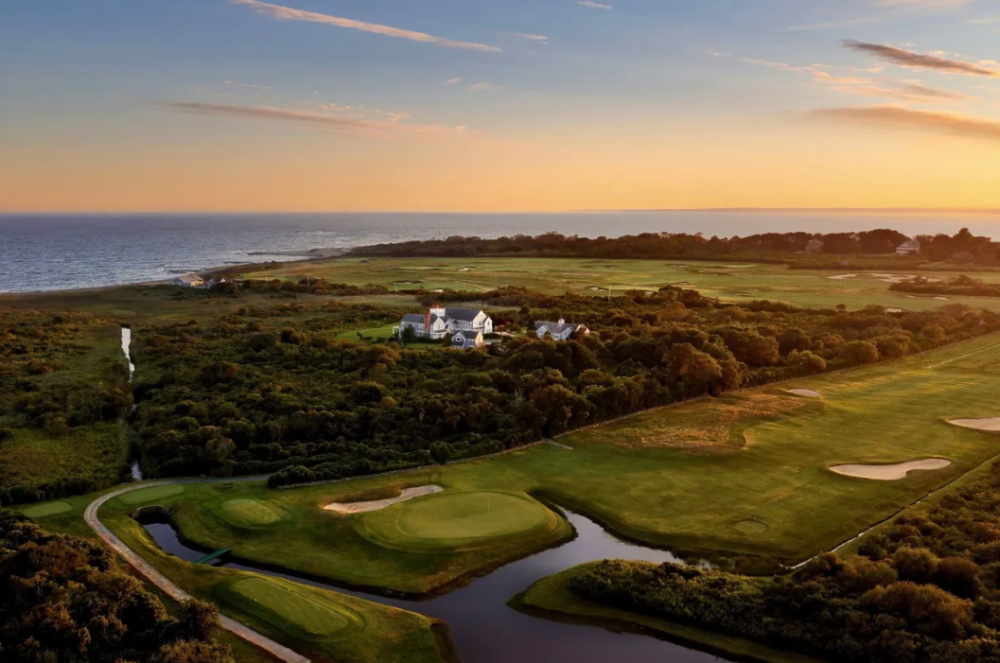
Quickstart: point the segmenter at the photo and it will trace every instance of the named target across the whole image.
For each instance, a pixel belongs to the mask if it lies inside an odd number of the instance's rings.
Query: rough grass
[[[444,492],[395,505],[386,509],[365,514],[356,520],[357,529],[365,537],[383,547],[408,551],[443,551],[472,550],[480,547],[494,545],[506,538],[524,535],[532,531],[543,531],[556,516],[535,500],[525,497],[495,492]]]
[[[705,399],[627,418],[572,435],[571,446],[590,444],[611,444],[631,449],[664,447],[717,452],[733,452],[742,449],[746,443],[744,431],[747,427],[802,411],[813,410],[823,405],[764,391],[743,392],[718,399]]]
[[[576,596],[569,589],[570,580],[577,574],[586,572],[593,564],[585,564],[540,580],[510,602],[512,606],[537,617],[601,626],[617,631],[633,631],[656,636],[683,644],[694,643],[700,648],[706,648],[731,658],[769,661],[773,663],[818,663],[817,659],[779,650],[744,639],[714,633],[700,629],[587,601]]]

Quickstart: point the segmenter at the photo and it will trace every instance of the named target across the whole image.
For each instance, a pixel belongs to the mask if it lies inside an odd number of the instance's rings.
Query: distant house
[[[213,278],[206,282],[204,287],[210,289],[218,285],[228,283],[228,280],[220,277],[221,278]]]
[[[817,239],[813,239],[808,242],[805,249],[805,254],[812,254],[821,253],[825,245],[823,241]]]
[[[408,314],[404,316],[399,327],[395,328],[394,332],[401,335],[407,328],[411,328],[418,338],[437,340],[465,331],[489,334],[493,332],[493,320],[481,310],[475,309],[448,307],[444,308],[436,304],[423,314]]]
[[[554,339],[564,341],[569,339],[574,333],[586,335],[590,333],[589,328],[582,324],[567,323],[563,318],[557,322],[541,321],[535,321],[535,327],[538,338],[544,338],[547,334],[551,335]]]
[[[903,256],[908,255],[919,255],[921,251],[921,244],[919,240],[910,239],[898,246],[896,250],[897,255]]]
[[[969,263],[974,262],[976,258],[974,254],[967,252],[958,252],[952,255],[949,260],[952,262],[961,263]]]
[[[205,284],[204,280],[199,276],[195,274],[187,274],[176,277],[170,281],[170,285],[181,287],[189,287],[194,288],[203,287]]]
[[[476,347],[483,347],[485,343],[482,331],[470,331],[466,330],[457,332],[453,335],[451,343],[452,347],[458,349],[464,349]]]

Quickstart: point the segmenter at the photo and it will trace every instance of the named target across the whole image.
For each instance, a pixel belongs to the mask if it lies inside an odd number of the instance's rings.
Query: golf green
[[[130,505],[135,505],[144,503],[177,495],[184,491],[184,487],[176,484],[170,484],[168,485],[154,486],[147,488],[124,494],[119,499],[123,502]]]
[[[396,549],[433,551],[478,548],[506,538],[526,533],[546,525],[554,515],[543,505],[526,496],[506,493],[481,491],[477,492],[446,492],[399,504],[383,510],[367,513],[358,520],[358,529],[365,536],[383,546]]]
[[[271,525],[283,519],[284,511],[276,505],[253,499],[233,499],[225,502],[221,505],[220,515],[229,522],[238,527],[249,527]]]
[[[23,509],[23,514],[31,518],[42,518],[71,511],[72,507],[68,503],[60,501],[61,502],[50,502],[41,504]]]
[[[255,576],[240,578],[225,585],[226,596],[248,612],[267,621],[286,622],[312,637],[327,639],[337,636],[345,636],[366,626],[366,620],[354,610],[333,600],[336,594],[320,592],[299,584],[278,579]]]

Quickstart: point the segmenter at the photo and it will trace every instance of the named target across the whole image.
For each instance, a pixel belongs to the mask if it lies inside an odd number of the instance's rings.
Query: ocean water
[[[892,214],[771,212],[590,212],[547,214],[297,214],[127,215],[0,215],[0,293],[85,288],[170,279],[174,275],[216,266],[271,260],[292,260],[290,253],[319,248],[349,248],[367,244],[447,237],[457,235],[488,237],[556,231],[569,235],[613,237],[646,232],[684,232],[726,236],[799,230],[819,232],[853,231],[889,227],[911,235],[942,232],[952,234],[964,226],[979,234],[1000,238],[1000,215],[897,213]]]

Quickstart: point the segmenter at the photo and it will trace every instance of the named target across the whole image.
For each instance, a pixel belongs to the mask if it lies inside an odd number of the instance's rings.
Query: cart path
[[[181,481],[161,481],[133,484],[100,497],[88,505],[84,514],[85,521],[106,544],[123,558],[138,572],[171,598],[183,602],[194,598],[174,583],[131,549],[107,527],[100,520],[98,514],[100,507],[108,501],[123,494],[136,490],[157,486],[186,483]],[[223,628],[251,644],[268,652],[282,661],[289,663],[311,663],[310,659],[303,656],[239,622],[221,614],[220,621]]]

